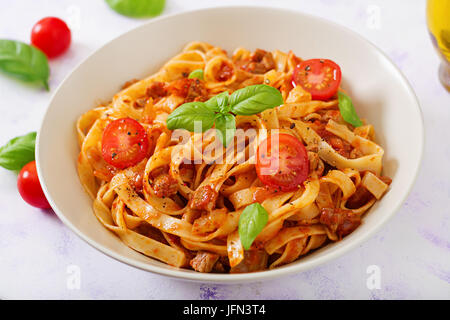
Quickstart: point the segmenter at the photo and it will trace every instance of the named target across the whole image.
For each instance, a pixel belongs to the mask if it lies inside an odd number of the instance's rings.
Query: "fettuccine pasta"
[[[387,191],[391,180],[382,175],[382,160],[384,151],[375,141],[374,127],[364,120],[362,126],[354,127],[343,119],[336,94],[325,100],[314,99],[311,93],[303,87],[292,82],[294,70],[302,60],[291,52],[238,49],[230,56],[225,50],[203,42],[193,42],[186,45],[181,53],[172,58],[156,73],[144,79],[131,81],[107,103],[90,110],[78,119],[77,128],[80,151],[77,163],[81,183],[92,199],[94,213],[104,227],[116,234],[127,246],[145,255],[176,267],[189,268],[201,272],[251,272],[274,268],[290,263],[331,242],[340,240],[360,225],[362,216]],[[231,148],[221,147],[205,156],[205,151],[219,141],[214,128],[204,132],[189,132],[185,137],[173,136],[175,132],[167,128],[166,120],[171,113],[186,102],[205,101],[225,91],[232,93],[239,89],[258,84],[269,85],[279,90],[285,103],[254,115],[236,115],[236,139],[239,130],[253,133]],[[307,152],[308,169],[306,180],[291,190],[269,188],[259,177],[255,165],[258,146],[274,132],[288,134],[302,143]],[[114,165],[105,160],[105,131],[114,120],[131,118],[137,121],[145,132],[145,140],[138,143],[144,152],[137,163]],[[267,222],[246,251],[242,244],[239,231],[239,219],[244,209],[257,201],[268,213]],[[188,77],[193,70],[203,70],[202,79]],[[127,134],[132,138],[135,133],[130,130]],[[132,125],[124,121],[123,126]],[[120,156],[113,153],[112,158]]]

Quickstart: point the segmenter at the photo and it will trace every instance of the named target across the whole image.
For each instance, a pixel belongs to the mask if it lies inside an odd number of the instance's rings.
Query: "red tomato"
[[[24,201],[33,206],[39,208],[46,209],[51,208],[44,194],[39,181],[37,174],[35,160],[25,165],[21,170],[18,176],[17,186],[20,194]]]
[[[146,130],[138,121],[130,118],[122,118],[113,121],[105,128],[102,139],[102,154],[105,161],[117,168],[122,169],[132,166],[138,163],[146,157],[149,147],[149,142]]]
[[[70,30],[64,21],[58,18],[54,17],[46,17],[39,21],[33,26],[31,36],[31,43],[36,47],[40,49],[50,58],[55,57],[65,52],[68,48],[70,44],[71,40],[71,34]]]
[[[311,93],[313,100],[327,100],[336,94],[341,81],[341,71],[339,66],[333,61],[326,59],[309,59],[301,62],[294,70],[292,78],[292,82],[294,86],[299,85],[307,91]]]
[[[283,191],[292,191],[297,189],[305,181],[308,176],[309,170],[309,162],[307,152],[302,142],[292,135],[284,133],[280,133],[271,135],[260,144],[257,151],[256,170],[258,176],[262,183],[270,187]]]

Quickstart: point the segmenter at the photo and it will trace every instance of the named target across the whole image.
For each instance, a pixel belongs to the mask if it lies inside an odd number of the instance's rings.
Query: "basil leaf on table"
[[[244,209],[240,216],[238,230],[241,242],[245,250],[248,250],[253,242],[266,225],[268,221],[268,213],[261,204],[257,203],[253,203]]]
[[[4,146],[0,147],[0,165],[6,169],[14,171],[20,171],[24,165],[34,160],[35,158],[35,148],[36,132],[31,132],[26,135],[17,137],[12,139]]]
[[[0,70],[17,78],[26,81],[38,81],[42,83],[47,90],[49,90],[48,82],[49,74],[50,74],[48,62],[46,55],[38,49],[25,43],[11,40],[0,40]]]
[[[238,115],[251,115],[259,113],[267,109],[273,108],[284,103],[280,91],[273,87],[262,84],[260,85],[253,85],[237,90],[231,94],[229,101],[232,112]]]
[[[351,124],[355,127],[359,127],[359,126],[363,125],[363,123],[358,116],[354,107],[351,99],[347,95],[340,91],[338,93],[338,99],[339,109],[342,116],[345,121]]]
[[[235,118],[233,115],[229,114],[220,114],[217,118],[215,122],[215,126],[217,134],[220,140],[225,147],[227,147],[229,143],[233,138],[235,134],[236,128],[236,123]]]
[[[195,122],[201,122],[201,128],[202,132],[204,132],[212,127],[216,118],[215,112],[209,108],[202,102],[190,102],[182,105],[174,110],[168,117],[166,121],[167,127],[170,130],[181,129],[185,129],[191,132],[194,132],[194,128]]]
[[[189,75],[188,78],[191,79],[197,78],[198,79],[203,80],[203,77],[204,73],[202,69],[195,69],[197,70],[193,70]]]
[[[158,15],[162,12],[165,6],[165,0],[105,0],[108,5],[115,11],[120,14],[131,17],[139,18],[150,17]]]

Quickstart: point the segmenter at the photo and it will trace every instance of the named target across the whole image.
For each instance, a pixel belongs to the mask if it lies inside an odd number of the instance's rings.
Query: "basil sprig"
[[[14,171],[20,171],[24,165],[34,160],[35,158],[35,148],[36,132],[32,132],[22,136],[11,139],[5,146],[0,147],[0,165],[6,169]]]
[[[284,104],[280,90],[264,84],[250,86],[237,90],[230,95],[225,91],[211,98],[205,102],[192,102],[183,104],[172,112],[166,120],[167,128],[171,130],[180,129],[185,129],[194,133],[194,121],[201,121],[201,130],[203,132],[211,128],[215,124],[219,138],[225,147],[227,146],[234,136],[236,128],[234,115],[250,115],[257,114],[263,111]]]
[[[202,69],[195,69],[197,70],[193,70],[189,75],[188,78],[191,79],[196,78],[202,80],[203,80],[204,76],[204,73]]]
[[[131,17],[139,18],[150,17],[158,15],[163,11],[165,4],[165,0],[105,0],[108,5],[115,11],[120,14]]]
[[[253,242],[266,225],[268,221],[268,213],[261,204],[257,203],[253,203],[244,209],[240,216],[238,230],[241,242],[245,250],[248,250],[251,246]]]
[[[0,70],[12,76],[25,81],[32,82],[37,81],[42,83],[47,90],[49,90],[48,81],[50,72],[47,58],[43,52],[36,48],[25,43],[17,41],[0,39]]]
[[[351,98],[347,96],[347,95],[340,91],[338,93],[338,99],[339,109],[342,116],[345,121],[351,124],[355,127],[359,127],[359,126],[363,125],[363,123],[358,116],[352,102]]]

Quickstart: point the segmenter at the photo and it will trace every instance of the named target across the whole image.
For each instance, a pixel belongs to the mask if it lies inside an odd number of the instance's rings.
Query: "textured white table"
[[[317,15],[342,24],[358,32],[384,50],[402,70],[413,86],[422,105],[426,129],[426,145],[422,169],[412,193],[394,218],[373,237],[358,248],[336,260],[307,272],[269,282],[240,285],[215,285],[184,282],[141,271],[116,261],[99,252],[77,237],[52,213],[45,213],[31,207],[22,201],[16,189],[16,175],[0,168],[0,298],[51,299],[324,299],[388,299],[427,298],[450,299],[450,168],[449,164],[450,154],[450,95],[440,86],[437,76],[438,58],[431,45],[425,26],[425,0],[382,1],[378,0],[265,1],[167,0],[166,14],[221,4],[258,4],[289,8]],[[106,42],[147,21],[126,18],[111,11],[103,1],[81,0],[0,0],[0,38],[12,38],[28,42],[32,25],[42,17],[51,15],[63,17],[72,27],[73,41],[69,53],[51,63],[51,76],[50,85],[53,91],[65,76],[83,59]],[[0,145],[12,138],[38,128],[51,94],[0,76]],[[367,286],[368,266],[378,265],[381,277],[379,289]],[[80,271],[79,290],[70,277]]]

